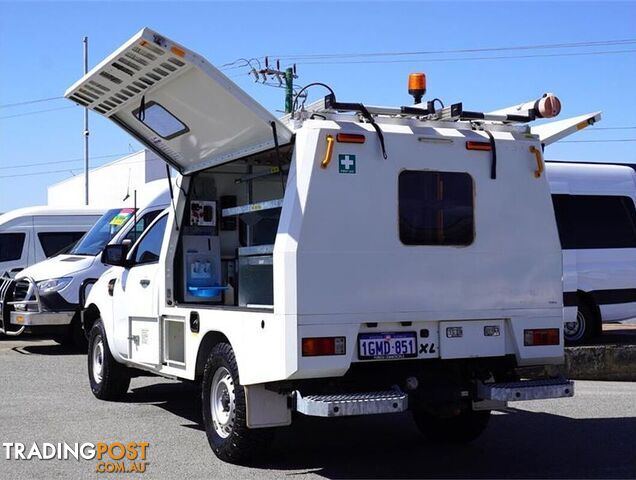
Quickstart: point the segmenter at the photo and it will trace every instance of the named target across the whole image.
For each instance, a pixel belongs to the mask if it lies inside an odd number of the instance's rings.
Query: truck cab
[[[3,282],[4,302],[5,306],[0,330],[9,335],[15,336],[24,333],[34,333],[51,336],[60,343],[85,350],[87,345],[86,336],[81,324],[80,306],[92,285],[107,268],[100,260],[102,250],[109,243],[133,243],[160,212],[168,206],[169,198],[167,180],[158,180],[149,183],[136,194],[133,207],[122,207],[107,210],[92,227],[69,251],[33,265],[19,272],[13,280],[6,278]]]
[[[421,102],[413,106],[383,107],[338,102],[332,89],[324,99],[278,120],[197,53],[145,28],[66,91],[66,97],[112,120],[184,175],[171,207],[159,216],[132,247],[108,245],[101,259],[112,266],[93,287],[85,303],[84,323],[90,329],[88,362],[90,387],[97,398],[114,399],[126,393],[131,378],[141,371],[202,383],[202,415],[211,449],[223,460],[242,463],[268,443],[272,428],[291,424],[293,413],[330,417],[412,411],[422,434],[440,441],[471,441],[486,428],[491,410],[516,400],[573,396],[574,383],[560,377],[521,381],[522,367],[563,363],[563,300],[561,250],[542,154],[545,145],[600,119],[598,112],[535,130],[528,125],[533,119],[558,115],[559,101],[553,95],[489,114],[467,110],[459,103],[438,110]]]

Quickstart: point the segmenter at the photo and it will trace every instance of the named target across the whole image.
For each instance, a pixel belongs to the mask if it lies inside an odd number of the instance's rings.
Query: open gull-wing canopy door
[[[540,140],[543,145],[549,145],[568,136],[601,120],[601,112],[594,112],[562,120],[531,127],[531,133],[539,136]]]
[[[262,106],[201,56],[146,28],[141,31],[67,90],[66,97],[112,120],[184,174],[193,172],[274,147],[274,125],[280,146],[290,142],[292,133]]]

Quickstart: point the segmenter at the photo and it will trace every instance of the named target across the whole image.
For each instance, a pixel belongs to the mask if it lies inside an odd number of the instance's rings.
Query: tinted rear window
[[[0,236],[0,262],[18,260],[22,257],[22,253],[25,239],[25,233],[2,233]]]
[[[83,236],[85,232],[39,232],[38,237],[44,253],[46,257],[50,257],[61,252],[74,244]]]
[[[468,173],[417,171],[402,171],[399,176],[399,230],[400,240],[407,245],[470,245],[474,238],[473,180]]]
[[[562,249],[636,248],[636,211],[633,200],[629,197],[622,196],[578,195],[556,194],[552,196]]]

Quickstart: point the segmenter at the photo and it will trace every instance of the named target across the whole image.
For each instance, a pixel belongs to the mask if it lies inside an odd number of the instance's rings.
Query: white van
[[[636,317],[636,173],[632,167],[622,165],[560,162],[549,162],[546,166],[563,253],[563,267],[565,322],[564,335],[567,342],[576,344],[584,342],[601,331],[602,322],[617,321]]]
[[[15,336],[25,332],[51,335],[59,342],[85,348],[86,339],[77,314],[87,289],[107,268],[100,260],[100,254],[107,243],[134,242],[159,213],[169,205],[168,183],[166,179],[150,182],[135,194],[137,208],[117,208],[106,211],[85,236],[66,254],[61,254],[20,271],[13,281],[9,279],[0,280],[0,305],[5,304],[5,308],[0,308],[0,331]],[[12,310],[18,324],[11,326],[8,321]]]
[[[41,206],[16,209],[0,216],[0,277],[12,277],[21,270],[56,254],[72,245],[88,231],[104,212],[105,209],[85,208],[62,208]]]
[[[564,358],[561,250],[541,148],[600,119],[599,112],[534,128],[528,123],[560,113],[560,101],[552,95],[496,112],[468,111],[459,103],[436,110],[433,104],[388,107],[339,102],[334,91],[308,109],[302,107],[280,121],[198,54],[149,29],[144,29],[67,90],[65,96],[108,118],[156,152],[183,175],[183,185],[175,190],[174,207],[159,215],[130,250],[124,245],[106,245],[101,259],[113,266],[102,275],[87,297],[82,321],[89,334],[88,377],[93,394],[103,400],[122,396],[139,370],[201,383],[202,416],[210,446],[220,459],[237,463],[264,452],[272,428],[292,423],[292,413],[331,417],[412,411],[418,429],[433,441],[471,442],[485,429],[492,409],[504,408],[506,402],[573,396],[574,383],[560,377],[521,381],[520,367],[562,363]],[[423,96],[423,74],[413,74],[414,97]]]

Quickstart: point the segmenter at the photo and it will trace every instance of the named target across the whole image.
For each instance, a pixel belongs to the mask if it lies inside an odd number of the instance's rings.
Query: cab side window
[[[125,239],[131,240],[133,244],[137,241],[141,235],[145,230],[154,220],[161,212],[161,210],[155,210],[145,214],[137,220],[137,222],[131,230],[126,235]]]
[[[158,262],[167,221],[167,215],[165,215],[149,229],[141,240],[136,249],[134,256],[135,265],[154,263]]]
[[[4,233],[0,235],[0,262],[18,260],[22,257],[25,237],[25,233]]]

